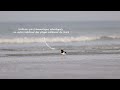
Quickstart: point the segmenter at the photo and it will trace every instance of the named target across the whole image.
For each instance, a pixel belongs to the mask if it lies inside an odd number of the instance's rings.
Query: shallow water
[[[82,79],[83,78],[87,79],[96,78],[102,79],[107,78],[120,78],[120,22],[55,22],[53,23],[0,23],[0,74],[0,78],[37,78],[44,79],[51,78],[55,79],[56,78],[60,79],[63,78]],[[59,34],[45,35],[36,35],[32,34],[27,35],[23,34],[13,34],[12,32],[18,28],[20,27],[27,27],[31,28],[36,27],[41,28],[45,27],[50,28],[55,27],[62,28],[66,30],[70,31],[70,34],[63,34],[57,35]],[[67,53],[68,54],[64,56],[60,54],[60,49],[64,49]],[[48,47],[44,41],[43,43],[43,37],[46,37],[47,44],[51,47],[56,49],[53,50]]]
[[[58,55],[54,56],[40,57],[42,56],[32,57],[27,56],[25,57],[13,57],[9,58],[5,57],[6,58],[0,58],[0,78],[14,78],[12,79],[18,78],[22,78],[22,79],[26,78],[30,78],[35,79],[33,78],[48,79],[70,79],[94,79],[98,78],[99,79],[112,78],[112,79],[116,78],[120,78],[120,55],[113,54],[111,55],[105,54],[103,55],[68,55],[64,56]]]

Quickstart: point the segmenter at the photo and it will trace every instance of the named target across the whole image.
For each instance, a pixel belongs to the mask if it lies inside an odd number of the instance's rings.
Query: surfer
[[[62,55],[66,55],[66,52],[65,51],[61,49],[61,53]]]

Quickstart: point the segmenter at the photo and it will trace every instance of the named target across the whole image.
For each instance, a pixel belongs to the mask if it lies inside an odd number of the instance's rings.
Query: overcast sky
[[[0,22],[27,22],[32,21],[30,22],[34,21],[32,22],[48,21],[120,21],[120,11],[0,11]]]

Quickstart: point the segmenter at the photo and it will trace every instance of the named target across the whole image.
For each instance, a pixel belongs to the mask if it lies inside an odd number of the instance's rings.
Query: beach
[[[21,23],[0,23],[0,32],[1,30],[0,37],[0,79],[113,79],[120,78],[120,26],[120,22],[106,22],[102,21],[104,22],[53,22]],[[18,28],[39,28],[37,29],[46,28],[57,28],[62,28],[63,31],[69,31],[69,33],[61,34],[55,34],[57,33],[49,34],[20,34],[12,33],[18,30]],[[61,55],[60,51],[61,49],[65,50],[67,53],[67,55]]]
[[[119,61],[120,55],[106,55],[102,54],[100,55],[68,55],[64,56],[58,55],[54,56],[42,57],[36,56],[38,57],[30,56],[19,57],[4,58],[0,58],[0,78],[3,79],[41,79],[113,79],[120,78],[120,59]]]

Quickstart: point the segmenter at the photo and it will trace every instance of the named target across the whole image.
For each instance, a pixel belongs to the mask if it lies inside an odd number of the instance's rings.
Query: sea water
[[[28,22],[18,23],[20,22],[12,23],[0,23],[0,78],[120,78],[120,54],[120,22],[116,21],[90,21],[88,22]],[[17,33],[13,33],[14,31],[18,31],[18,28],[40,28],[38,29],[45,28],[61,28],[65,31],[70,32],[68,33],[56,33],[48,34],[50,33],[42,34],[33,34],[23,33],[21,34]],[[60,49],[64,49],[67,53],[68,54],[64,56],[60,54]],[[55,49],[50,49],[53,48]]]

